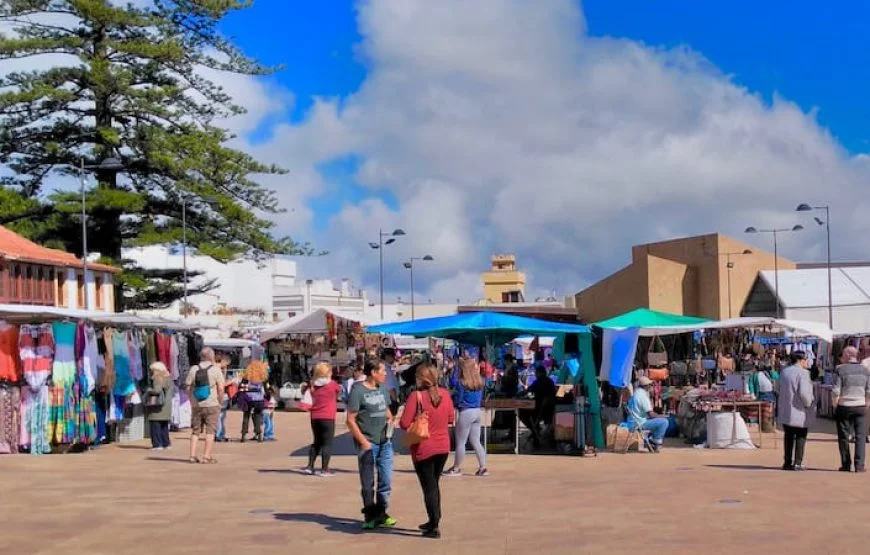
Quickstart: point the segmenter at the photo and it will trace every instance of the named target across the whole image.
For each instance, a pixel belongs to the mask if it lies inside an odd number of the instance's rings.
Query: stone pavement
[[[409,457],[397,456],[391,511],[400,521],[397,530],[361,534],[359,529],[360,505],[356,463],[341,415],[334,478],[311,477],[300,474],[310,435],[306,414],[278,413],[276,426],[278,442],[217,445],[218,465],[187,465],[187,434],[174,434],[175,449],[155,454],[144,444],[103,447],[87,454],[37,457],[0,455],[0,553],[85,553],[92,554],[153,553],[193,553],[420,554],[692,553],[767,554],[867,553],[870,548],[870,506],[867,502],[868,475],[839,473],[836,440],[830,422],[812,436],[808,448],[809,473],[779,472],[781,443],[776,450],[769,434],[761,451],[712,451],[675,447],[658,454],[600,455],[595,458],[519,455],[490,455],[490,477],[443,478],[443,539],[422,540],[415,527],[426,519],[420,492]],[[230,413],[230,430],[239,429],[240,414]],[[466,463],[466,472],[477,470],[473,453]]]

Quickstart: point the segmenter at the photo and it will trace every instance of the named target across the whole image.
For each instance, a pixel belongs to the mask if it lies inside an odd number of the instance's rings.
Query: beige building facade
[[[773,270],[775,266],[773,254],[721,234],[711,234],[642,245],[632,247],[632,263],[575,295],[576,308],[582,321],[593,322],[612,317],[637,308],[646,308],[670,313],[721,319],[738,316],[759,272],[763,270]],[[795,269],[796,264],[779,256],[779,270]]]
[[[513,303],[524,302],[526,279],[525,274],[517,270],[516,257],[511,254],[499,254],[491,256],[491,270],[482,274],[483,290],[485,300],[492,303]]]

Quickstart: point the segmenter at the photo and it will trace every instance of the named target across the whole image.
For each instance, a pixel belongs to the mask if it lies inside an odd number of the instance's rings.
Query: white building
[[[341,280],[337,287],[330,279],[302,280],[292,285],[282,285],[275,288],[273,298],[273,319],[282,320],[301,314],[309,313],[320,308],[338,310],[345,313],[363,315],[366,311],[367,298],[364,291],[352,287],[350,280],[345,278]]]
[[[223,263],[206,256],[199,256],[188,249],[187,266],[189,273],[200,272],[200,276],[190,279],[193,287],[215,278],[217,287],[206,293],[189,296],[188,301],[193,308],[195,316],[233,315],[238,319],[271,321],[274,313],[276,292],[282,288],[292,287],[296,284],[297,270],[296,262],[282,257],[275,257],[259,263],[251,260],[241,260]],[[149,246],[124,250],[123,257],[132,260],[141,267],[147,269],[181,269],[183,265],[182,248],[173,246]],[[177,318],[181,315],[182,301],[178,300],[165,310],[150,311]]]
[[[864,266],[853,266],[833,267],[831,274],[833,333],[843,335],[865,333],[870,333],[870,265]],[[782,318],[817,322],[828,324],[828,272],[823,266],[792,270],[779,270],[778,275],[778,295]],[[776,317],[776,274],[772,271],[761,271],[753,286],[742,311],[742,316]]]

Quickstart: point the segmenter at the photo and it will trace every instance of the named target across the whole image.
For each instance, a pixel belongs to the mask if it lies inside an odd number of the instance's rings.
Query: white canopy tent
[[[130,313],[112,313],[71,309],[66,308],[36,305],[22,305],[0,304],[0,319],[12,321],[24,321],[36,319],[75,319],[86,320],[97,323],[117,325],[129,325],[143,328],[147,327],[154,328],[182,330],[199,328],[201,326],[192,326],[179,321],[153,316],[142,316]]]
[[[782,319],[767,317],[741,317],[718,321],[704,322],[687,326],[668,326],[639,328],[639,336],[649,337],[653,336],[685,333],[708,329],[749,328],[767,326],[784,330],[797,336],[809,336],[816,337],[829,343],[833,342],[833,332],[827,325],[817,322]]]
[[[320,308],[307,314],[297,316],[283,321],[263,329],[260,334],[260,341],[264,342],[283,335],[294,334],[308,334],[325,333],[327,329],[327,315],[331,314],[336,318],[365,325],[374,324],[360,314],[331,309]]]

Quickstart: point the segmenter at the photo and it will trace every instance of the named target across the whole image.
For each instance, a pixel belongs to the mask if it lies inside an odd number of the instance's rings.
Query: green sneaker
[[[380,520],[379,525],[385,527],[391,528],[397,526],[397,520],[389,515],[384,515],[382,519]]]
[[[367,521],[362,524],[362,529],[365,530],[372,530],[376,529],[379,523],[376,519],[371,521]]]

